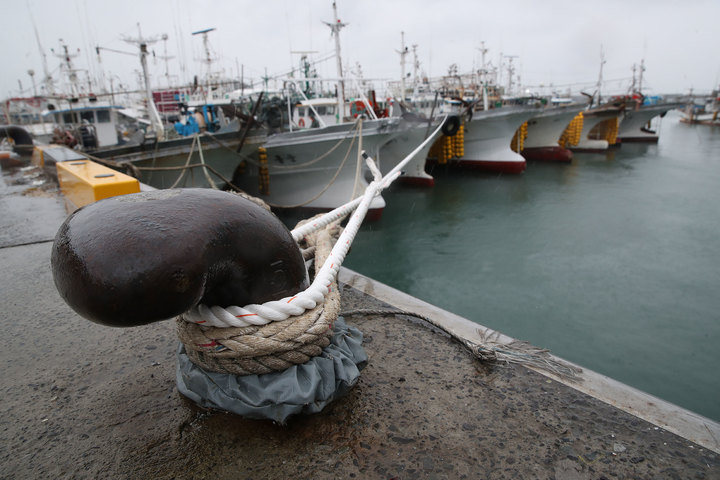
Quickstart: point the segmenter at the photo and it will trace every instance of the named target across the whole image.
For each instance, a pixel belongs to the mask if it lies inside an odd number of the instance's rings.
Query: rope
[[[254,325],[265,325],[271,322],[285,320],[292,316],[302,315],[306,310],[312,309],[323,302],[337,276],[338,271],[354,239],[374,197],[391,184],[401,173],[401,169],[438,134],[444,122],[441,122],[437,129],[414,150],[409,154],[384,177],[377,168],[371,158],[362,153],[375,179],[366,189],[364,195],[315,219],[298,226],[291,232],[295,241],[308,240],[311,233],[318,231],[343,218],[350,212],[355,210],[343,232],[311,284],[307,289],[293,296],[260,304],[251,304],[243,307],[233,306],[228,307],[197,305],[181,316],[187,322],[217,327],[244,327]]]
[[[203,165],[203,172],[206,179],[211,188],[218,190],[218,188],[210,176],[208,172],[207,166],[205,162],[202,147],[201,140],[197,137],[198,152],[200,157],[201,164]]]
[[[187,168],[189,164],[196,145],[198,141],[198,136],[194,135],[190,150],[188,156],[186,160],[185,165],[176,181],[170,187],[170,189],[177,187],[181,180],[183,180],[187,171]],[[149,167],[154,169],[149,171],[153,172],[156,167]],[[154,159],[153,162],[154,165]]]
[[[263,374],[286,369],[293,365],[305,363],[322,352],[323,348],[329,344],[340,307],[340,298],[337,284],[333,281],[329,288],[330,292],[324,302],[298,316],[263,326],[252,326],[228,328],[220,327],[210,327],[184,321],[182,314],[176,321],[178,335],[191,361],[205,370],[238,375]],[[315,248],[316,271],[330,254],[334,240],[340,229],[338,225],[331,225],[308,238],[308,248]]]
[[[358,309],[339,313],[343,317],[360,316],[407,316],[419,318],[437,328],[465,347],[479,360],[497,363],[517,364],[551,373],[557,376],[570,381],[581,381],[580,373],[582,369],[555,358],[551,355],[549,350],[534,346],[527,341],[514,340],[510,342],[499,342],[500,333],[489,329],[476,330],[480,337],[480,342],[476,343],[461,337],[427,316],[412,312],[394,309]]]

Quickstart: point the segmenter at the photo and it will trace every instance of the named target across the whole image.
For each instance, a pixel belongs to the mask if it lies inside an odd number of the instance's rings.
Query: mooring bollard
[[[362,347],[362,334],[338,317],[339,297],[336,284],[324,302],[300,315],[263,325],[236,327],[207,326],[196,319],[190,321],[182,315],[200,305],[223,310],[288,298],[309,287],[309,277],[300,247],[285,226],[269,210],[240,195],[208,189],[156,190],[101,200],[76,211],[60,227],[53,246],[51,261],[55,284],[63,299],[80,315],[96,323],[117,327],[132,327],[176,317],[181,342],[177,351],[177,384],[180,392],[204,407],[220,409],[253,418],[267,418],[283,423],[291,414],[319,412],[326,404],[345,393],[356,383],[367,357]],[[315,254],[327,255],[332,245],[329,233],[336,225],[319,234]],[[303,240],[316,243],[315,237]],[[316,265],[324,261],[316,257]]]

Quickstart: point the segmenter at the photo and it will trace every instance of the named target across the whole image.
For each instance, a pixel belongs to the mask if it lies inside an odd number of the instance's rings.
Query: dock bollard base
[[[226,411],[248,418],[272,420],[282,424],[292,415],[317,413],[334,400],[344,395],[356,384],[368,358],[362,346],[363,335],[357,328],[346,325],[342,317],[337,318],[330,344],[324,348],[322,354],[301,365],[297,365],[280,372],[242,376],[205,371],[190,361],[185,351],[184,345],[180,343],[177,350],[176,381],[179,392],[202,407]]]

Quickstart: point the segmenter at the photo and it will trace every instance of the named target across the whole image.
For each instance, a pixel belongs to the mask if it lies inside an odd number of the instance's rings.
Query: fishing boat
[[[527,121],[527,130],[520,153],[526,160],[550,162],[569,162],[573,159],[571,150],[560,145],[559,141],[563,133],[570,123],[585,106],[576,104],[552,105],[544,108]]]
[[[629,143],[633,142],[650,143],[657,143],[659,138],[658,133],[650,128],[651,122],[656,116],[664,117],[667,112],[682,106],[680,103],[671,103],[663,102],[660,97],[646,97],[637,100],[627,108],[623,112],[618,129],[617,140],[620,143]]]
[[[2,102],[2,118],[6,125],[13,125],[20,126],[30,133],[34,139],[41,143],[45,143],[49,142],[53,134],[53,124],[43,120],[42,113],[47,100],[42,96],[33,96],[31,97],[11,97]]]
[[[720,125],[720,90],[714,90],[711,94],[702,98],[695,98],[684,107],[681,111],[682,115],[680,121],[686,123],[692,124],[715,125]]]

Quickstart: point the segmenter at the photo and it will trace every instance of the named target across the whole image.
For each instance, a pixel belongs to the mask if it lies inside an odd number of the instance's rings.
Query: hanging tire
[[[444,135],[451,137],[456,135],[459,130],[460,126],[460,120],[458,116],[449,116],[443,125],[441,130]]]

